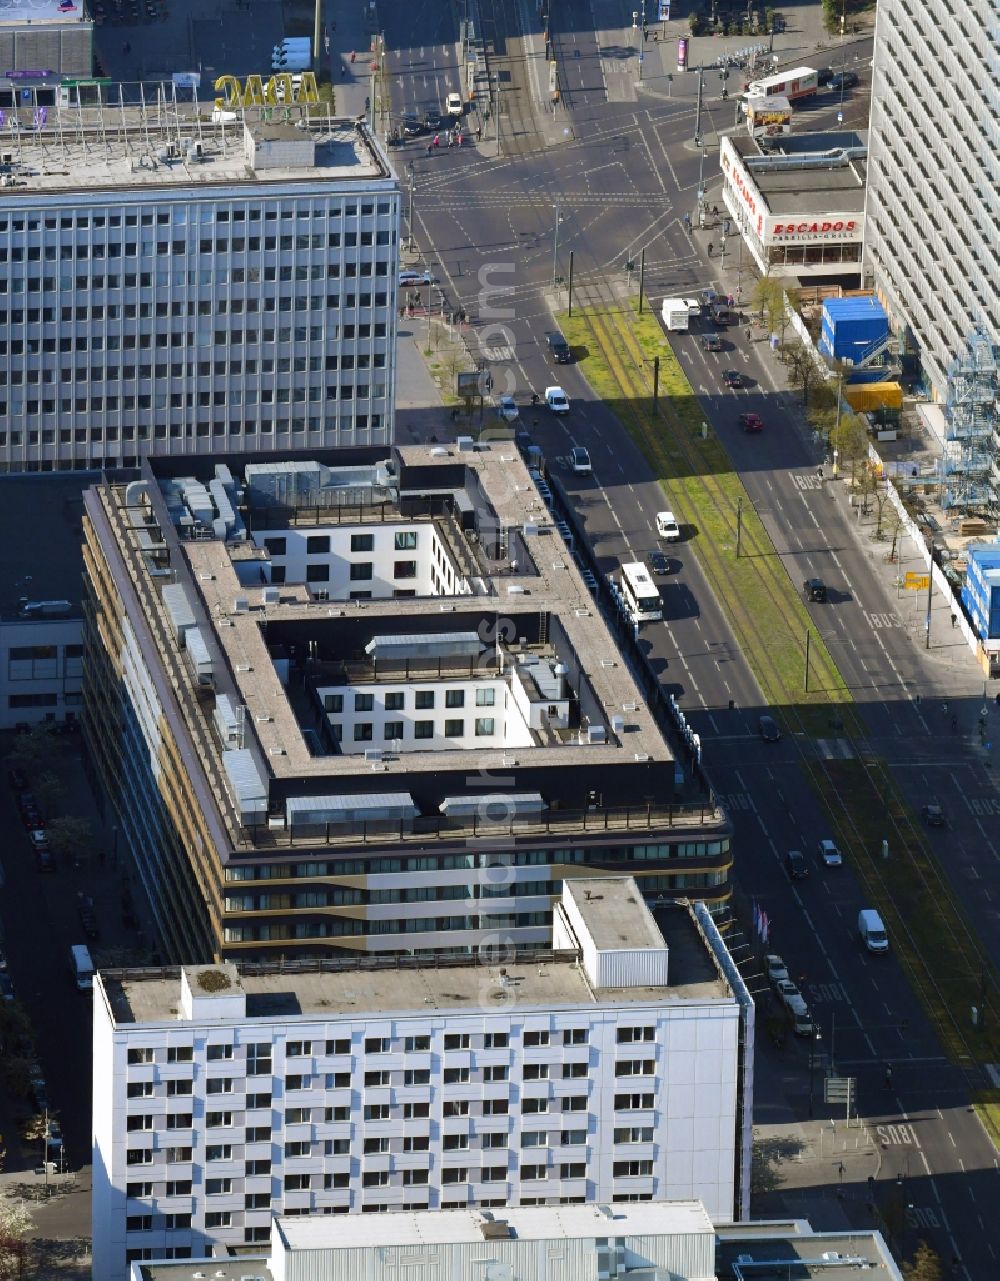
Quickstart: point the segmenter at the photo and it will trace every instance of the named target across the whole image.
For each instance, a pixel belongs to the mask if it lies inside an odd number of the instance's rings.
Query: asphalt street
[[[994,1278],[1000,1239],[989,1212],[999,1188],[994,1151],[968,1107],[970,1079],[945,1059],[895,959],[865,953],[857,939],[856,914],[865,904],[851,868],[823,869],[813,851],[828,831],[799,766],[805,752],[837,757],[867,750],[887,759],[904,794],[917,807],[932,795],[945,807],[950,827],[930,836],[984,941],[1000,956],[995,903],[1000,892],[1000,860],[991,835],[1000,803],[986,757],[972,732],[983,692],[970,667],[925,654],[907,624],[913,597],[900,601],[849,523],[852,519],[761,339],[740,327],[728,332],[723,353],[703,351],[697,330],[673,343],[711,427],[722,438],[794,584],[820,576],[831,588],[828,602],[808,610],[860,706],[869,738],[864,744],[790,737],[764,752],[755,733],[762,696],[687,541],[667,547],[672,572],[661,582],[666,622],[643,629],[651,658],[703,737],[710,775],[735,819],[741,900],[765,905],[773,923],[772,945],[784,954],[822,1028],[820,1071],[801,1043],[763,1050],[772,1070],[758,1074],[757,1117],[810,1114],[816,1117],[833,1115],[819,1088],[826,1068],[856,1078],[860,1110],[876,1139],[876,1184],[904,1189],[912,1238],[927,1237],[961,1277]],[[695,210],[701,170],[713,205],[714,161],[695,148],[696,76],[667,76],[660,50],[644,59],[644,88],[635,83],[635,38],[624,6],[599,0],[581,9],[555,3],[550,38],[561,60],[561,116],[541,96],[506,111],[500,155],[487,129],[480,146],[433,153],[412,145],[402,160],[414,183],[414,235],[451,306],[466,308],[475,321],[471,342],[494,376],[494,386],[521,399],[558,381],[573,402],[566,421],[524,408],[521,415],[574,504],[605,571],[657,547],[654,521],[665,500],[637,449],[574,366],[547,365],[543,337],[566,297],[555,282],[568,274],[571,251],[575,281],[613,301],[628,289],[624,263],[644,252],[649,297],[719,286],[720,263],[704,257],[705,234],[688,235],[682,216]],[[454,45],[427,46],[424,4],[382,11],[397,111],[446,92],[459,55]],[[512,3],[499,11],[496,47],[506,84],[532,86],[525,69],[540,39],[534,12]],[[805,114],[817,127],[864,122],[863,98],[857,89],[845,103],[828,94]],[[705,75],[702,134],[731,126],[733,103],[721,100],[721,79]],[[846,44],[831,51],[827,63],[865,68],[871,44]],[[790,848],[802,849],[814,864],[808,881],[790,883],[783,867]],[[575,442],[591,451],[593,477],[573,477],[562,461]],[[760,412],[766,427],[759,437],[740,434],[735,419],[746,408]],[[740,369],[749,389],[731,393],[721,379],[725,368]],[[869,1212],[867,1189],[854,1189],[859,1224]]]

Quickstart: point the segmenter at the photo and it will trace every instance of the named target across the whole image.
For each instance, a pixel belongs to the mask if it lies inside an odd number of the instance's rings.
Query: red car
[[[739,417],[739,424],[744,432],[755,434],[760,433],[763,429],[764,424],[760,417],[755,413],[743,413]]]

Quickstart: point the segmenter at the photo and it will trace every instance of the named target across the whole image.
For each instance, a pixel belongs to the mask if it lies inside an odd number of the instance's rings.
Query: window
[[[405,1037],[404,1046],[405,1052],[409,1053],[416,1052],[425,1052],[430,1050],[431,1040],[430,1035],[418,1035]]]
[[[312,1041],[289,1041],[286,1047],[286,1056],[295,1057],[307,1056],[312,1054]]]
[[[245,1161],[245,1172],[247,1177],[270,1175],[271,1169],[271,1161],[267,1158],[259,1158]]]
[[[126,1230],[129,1232],[150,1231],[152,1228],[152,1215],[126,1216]]]
[[[562,1130],[560,1137],[560,1142],[561,1146],[576,1146],[585,1145],[587,1140],[587,1131],[583,1129]]]
[[[313,555],[328,554],[330,551],[330,539],[329,535],[311,535],[306,537],[306,555]]]
[[[154,1057],[152,1048],[128,1048],[127,1061],[129,1065],[154,1063]]]
[[[433,720],[416,720],[414,723],[414,739],[432,739],[434,736],[434,724]]]
[[[429,1102],[414,1102],[412,1103],[405,1103],[403,1107],[403,1114],[404,1120],[429,1118]]]
[[[365,1138],[363,1150],[365,1154],[377,1154],[389,1152],[389,1141],[388,1137],[382,1137],[378,1138]]]
[[[245,1143],[264,1142],[270,1142],[271,1130],[269,1126],[258,1126],[245,1128]]]
[[[448,1151],[467,1150],[469,1146],[469,1136],[466,1134],[445,1134],[443,1141],[443,1150]]]
[[[522,1164],[520,1168],[520,1176],[522,1180],[533,1180],[538,1181],[547,1179],[547,1170],[545,1164]]]
[[[311,1088],[311,1078],[309,1075],[295,1074],[286,1076],[286,1090],[291,1091],[302,1090]]]
[[[181,1096],[191,1096],[193,1089],[193,1082],[189,1079],[183,1080],[168,1080],[166,1084],[167,1088],[166,1092],[168,1097]]]
[[[358,722],[354,725],[353,734],[353,738],[355,742],[364,742],[373,741],[373,722]]]
[[[641,1060],[623,1060],[615,1063],[615,1075],[619,1077],[624,1076],[655,1075],[655,1059],[643,1059]]]
[[[413,560],[398,560],[394,562],[394,579],[402,579],[415,578],[417,573],[417,562]]]
[[[614,1107],[615,1111],[624,1110],[652,1110],[654,1106],[654,1094],[650,1093],[636,1093],[616,1094],[614,1098]]]
[[[270,1192],[261,1193],[260,1192],[246,1194],[244,1200],[246,1210],[265,1210],[270,1208]]]
[[[429,1150],[429,1136],[405,1136],[403,1140],[403,1152],[417,1152]]]
[[[149,1182],[128,1182],[126,1185],[126,1194],[128,1198],[137,1199],[153,1196],[153,1184],[150,1180]]]
[[[470,1035],[467,1033],[458,1034],[454,1033],[444,1035],[444,1050],[451,1050],[470,1049]]]
[[[523,1080],[543,1080],[548,1078],[548,1064],[526,1063],[523,1069]]]
[[[430,1084],[430,1073],[429,1069],[408,1069],[404,1071],[404,1086],[425,1086]]]
[[[231,1227],[232,1215],[230,1211],[221,1211],[219,1212],[207,1212],[205,1216],[205,1226],[206,1230]]]
[[[496,1115],[507,1115],[509,1110],[509,1104],[507,1098],[499,1098],[495,1099],[486,1099],[483,1103],[483,1116]]]
[[[351,581],[366,581],[373,579],[373,564],[370,562],[358,562],[350,565],[349,577]]]
[[[152,1164],[153,1154],[151,1149],[127,1149],[126,1156],[126,1164],[132,1166],[139,1165]]]
[[[207,1046],[207,1061],[231,1060],[233,1057],[233,1046],[230,1044],[211,1044]]]
[[[188,1063],[193,1061],[193,1047],[187,1046],[167,1047],[167,1063]]]
[[[653,1161],[649,1160],[626,1160],[613,1162],[613,1177],[650,1177],[653,1172]]]
[[[382,1171],[368,1171],[363,1174],[362,1179],[362,1186],[366,1188],[389,1186],[389,1171]]]
[[[404,721],[386,721],[383,725],[383,738],[387,741],[401,741],[404,736]]]
[[[328,582],[330,579],[330,568],[328,564],[324,563],[317,564],[307,564],[306,568],[305,579],[306,583],[317,582]]]
[[[488,1149],[506,1149],[508,1146],[508,1135],[505,1133],[487,1133],[482,1136],[482,1147]]]
[[[193,1118],[192,1113],[167,1114],[165,1125],[165,1129],[169,1130],[190,1129],[193,1122]]]
[[[384,1054],[390,1052],[390,1038],[374,1037],[365,1038],[364,1047],[366,1054]]]
[[[415,701],[414,705],[416,709],[433,709],[435,705],[435,690],[416,690],[414,695]]]
[[[364,1120],[371,1121],[389,1120],[390,1114],[390,1109],[388,1104],[369,1104],[364,1106]]]
[[[427,1170],[403,1170],[403,1186],[423,1185],[428,1183],[429,1173]]]
[[[587,1111],[587,1095],[579,1095],[577,1096],[566,1096],[561,1101],[561,1107],[563,1112]]]
[[[392,711],[403,710],[405,703],[405,693],[402,691],[389,692],[385,696],[385,707],[386,711]]]
[[[205,1184],[205,1189],[208,1196],[229,1194],[232,1190],[232,1178],[207,1178]]]
[[[581,1179],[586,1177],[586,1162],[574,1162],[572,1163],[563,1163],[560,1167],[560,1177],[563,1179]]]
[[[206,1093],[209,1095],[228,1094],[233,1092],[233,1082],[232,1078],[208,1078],[206,1085]]]
[[[485,1082],[496,1082],[508,1080],[509,1070],[507,1065],[486,1065],[483,1070],[483,1078]]]
[[[149,1114],[147,1115],[134,1115],[127,1117],[126,1128],[128,1132],[135,1132],[148,1131],[153,1129],[153,1116]]]
[[[311,1152],[311,1143],[307,1140],[298,1140],[289,1142],[284,1145],[284,1154],[287,1159],[301,1158],[310,1156]]]
[[[623,1044],[642,1042],[652,1042],[655,1038],[655,1028],[651,1026],[643,1027],[620,1027],[617,1031],[617,1044]]]
[[[565,1063],[562,1067],[562,1075],[563,1079],[573,1079],[586,1077],[588,1072],[588,1064],[585,1062],[577,1063]]]
[[[521,1139],[521,1148],[544,1147],[548,1146],[548,1134],[544,1131],[530,1131],[522,1134]]]
[[[190,1196],[192,1192],[192,1181],[188,1179],[182,1180],[168,1181],[166,1185],[166,1196]]]
[[[271,1097],[270,1093],[255,1093],[247,1095],[247,1100],[246,1104],[248,1109],[268,1109],[271,1105]]]
[[[475,732],[476,736],[492,736],[495,732],[495,723],[494,718],[475,718]]]
[[[327,1055],[341,1055],[350,1053],[351,1042],[347,1037],[342,1039],[327,1040],[325,1048]]]
[[[127,1086],[127,1098],[151,1097],[153,1093],[153,1082],[149,1081],[143,1082],[130,1082]]]
[[[351,539],[350,548],[351,552],[371,552],[374,548],[374,535],[370,533],[363,534],[352,534]]]
[[[470,1078],[470,1069],[467,1067],[454,1067],[452,1068],[445,1068],[443,1074],[443,1084],[467,1083]]]
[[[446,691],[446,699],[445,704],[446,708],[463,708],[465,703],[465,691],[461,689],[450,689]]]
[[[588,1043],[588,1029],[584,1028],[579,1028],[575,1029],[567,1029],[563,1031],[563,1045],[580,1045]]]
[[[487,689],[476,689],[476,706],[495,706],[495,690],[491,688]]]
[[[307,1173],[299,1174],[287,1174],[284,1179],[284,1189],[286,1192],[291,1191],[308,1191],[311,1186],[311,1175]]]
[[[214,1144],[206,1146],[206,1161],[220,1161],[232,1159],[232,1146],[228,1144]]]
[[[385,1087],[391,1085],[391,1073],[387,1070],[376,1070],[374,1071],[367,1071],[364,1075],[364,1085],[367,1087]]]
[[[270,1074],[272,1070],[271,1049],[271,1043],[252,1043],[247,1045],[246,1053],[247,1057],[247,1075],[253,1075]]]
[[[484,1037],[484,1047],[487,1049],[500,1049],[509,1047],[509,1033],[486,1033]]]
[[[547,1098],[527,1097],[522,1100],[522,1112],[527,1115],[534,1114],[542,1114],[548,1112],[548,1102]]]
[[[649,1143],[653,1141],[653,1127],[615,1127],[614,1132],[614,1143]]]
[[[355,712],[365,712],[372,711],[374,707],[374,695],[370,693],[360,693],[354,695],[354,708]]]
[[[227,1128],[232,1126],[233,1122],[233,1114],[229,1111],[210,1111],[206,1113],[206,1126],[209,1128]]]
[[[342,1189],[349,1188],[350,1184],[350,1175],[346,1173],[324,1174],[324,1188],[328,1190],[333,1189]]]
[[[470,1102],[467,1100],[444,1100],[442,1112],[444,1117],[463,1117],[469,1115],[470,1107]]]
[[[523,1042],[525,1047],[546,1046],[549,1044],[549,1032],[546,1030],[540,1030],[530,1031],[526,1030],[523,1035]]]
[[[465,1168],[445,1168],[442,1172],[442,1184],[456,1184],[468,1182],[468,1170]]]
[[[460,718],[446,719],[444,728],[445,736],[451,738],[461,738],[464,734],[464,720]]]
[[[286,556],[286,543],[287,541],[285,537],[273,537],[264,539],[264,547],[271,556]]]
[[[417,546],[417,531],[407,531],[405,532],[397,532],[394,536],[394,548],[396,551],[409,550],[415,550]]]

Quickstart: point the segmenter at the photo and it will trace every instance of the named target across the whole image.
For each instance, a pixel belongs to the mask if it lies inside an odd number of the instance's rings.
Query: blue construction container
[[[967,548],[968,563],[965,583],[962,589],[962,603],[979,637],[982,641],[1000,639],[1000,542],[996,542]]]
[[[823,305],[821,337],[819,343],[819,351],[830,360],[843,361],[859,366],[883,342],[889,332],[889,322],[885,311],[874,295],[826,300]]]

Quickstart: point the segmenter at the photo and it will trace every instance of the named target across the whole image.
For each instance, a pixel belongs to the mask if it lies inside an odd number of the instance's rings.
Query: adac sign
[[[216,93],[225,95],[215,100],[216,109],[257,106],[284,106],[294,104],[315,104],[320,101],[314,72],[305,71],[294,76],[290,73],[281,73],[264,80],[260,75],[250,75],[242,83],[236,76],[224,75],[215,80],[214,87]]]

